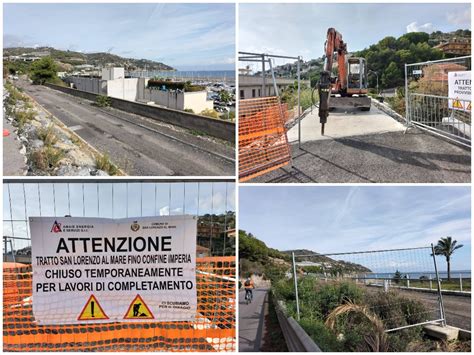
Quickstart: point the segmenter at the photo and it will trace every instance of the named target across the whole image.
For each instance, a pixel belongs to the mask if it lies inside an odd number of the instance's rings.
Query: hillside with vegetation
[[[57,64],[65,69],[70,68],[74,66],[87,64],[101,67],[110,66],[123,67],[127,70],[144,69],[145,67],[149,70],[175,70],[174,68],[163,63],[146,59],[126,58],[110,53],[103,52],[91,53],[85,53],[67,50],[61,50],[50,47],[39,47],[35,48],[21,47],[15,47],[11,48],[4,48],[3,53],[3,57],[27,55],[35,56],[36,53],[40,53],[44,54],[49,53],[49,55]]]
[[[322,272],[331,273],[337,273],[372,272],[367,268],[358,264],[335,260],[329,257],[321,255],[313,251],[301,249],[297,250],[280,251],[276,249],[268,247],[264,242],[258,239],[251,233],[241,230],[239,232],[239,259],[241,270],[241,275],[245,277],[252,274],[262,275],[268,279],[274,280],[281,278],[287,273],[291,271],[292,263],[291,255],[293,251],[296,256],[301,255],[311,255],[309,256],[297,258],[297,263],[303,261],[310,261],[315,264],[301,265],[297,267],[297,273],[318,273]],[[325,264],[322,266],[315,263]]]
[[[370,269],[362,265],[341,260],[337,260],[310,250],[302,249],[293,250],[283,251],[283,253],[289,256],[293,253],[297,259],[297,263],[299,262],[306,261],[315,265],[299,266],[303,271],[309,273],[322,273],[339,274],[362,273],[368,273],[372,272]]]
[[[404,64],[425,61],[441,59],[449,56],[434,47],[441,43],[449,41],[455,38],[471,38],[471,31],[467,29],[460,29],[449,33],[437,31],[430,34],[423,32],[415,32],[407,33],[397,38],[390,36],[386,37],[364,49],[359,51],[348,53],[352,56],[366,58],[368,65],[368,70],[377,73],[379,78],[379,89],[401,86],[404,84]],[[313,88],[318,81],[324,62],[323,57],[301,62],[301,79],[310,81]],[[274,70],[276,77],[289,77],[297,79],[297,62],[276,66]],[[376,88],[376,75],[369,75],[369,87]],[[348,49],[351,50],[351,44],[348,42]]]

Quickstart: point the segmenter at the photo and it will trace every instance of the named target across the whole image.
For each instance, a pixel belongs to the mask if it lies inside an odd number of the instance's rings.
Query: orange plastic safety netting
[[[3,310],[3,351],[182,351],[236,351],[236,295],[235,274],[236,270],[235,257],[207,257],[197,259],[197,287],[198,309],[195,322],[104,323],[95,325],[90,324],[42,326],[35,324],[32,309],[32,270],[30,265],[4,263],[3,275],[4,279],[3,291],[4,295]]]
[[[279,168],[288,164],[291,159],[291,155],[285,128],[284,123],[285,117],[278,97],[263,97],[265,98],[248,99],[239,101],[239,177],[240,181],[245,181]]]

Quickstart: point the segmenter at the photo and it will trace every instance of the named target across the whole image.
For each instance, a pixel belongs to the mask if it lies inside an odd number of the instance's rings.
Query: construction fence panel
[[[260,98],[239,100],[239,177],[240,181],[246,181],[286,165],[291,162],[291,154],[285,127],[285,122],[286,118],[283,112],[283,109],[277,96]]]
[[[191,351],[236,351],[236,316],[235,257],[206,257],[197,259],[197,287],[198,307],[195,322],[104,323],[95,325],[91,324],[69,325],[36,325],[32,310],[32,272],[31,265],[27,266],[13,263],[4,263],[3,272],[3,297],[3,350],[27,352],[34,351]]]
[[[471,72],[471,56],[467,56],[420,63],[407,64],[405,76],[406,106],[407,123],[467,146],[471,146],[471,102],[470,93],[463,97],[450,97],[449,86],[449,73],[460,72]],[[470,91],[470,79],[468,86]]]
[[[373,313],[382,319],[386,332],[394,331],[430,323],[436,323],[445,324],[445,316],[441,293],[438,284],[440,280],[435,258],[431,247],[412,248],[323,254],[295,255],[295,265],[305,271],[301,281],[307,280],[298,286],[300,292],[305,287],[346,282],[353,283],[363,291],[367,297],[373,297],[366,305]],[[299,300],[299,309],[305,309],[304,300]],[[378,292],[385,292],[386,296],[382,298]]]

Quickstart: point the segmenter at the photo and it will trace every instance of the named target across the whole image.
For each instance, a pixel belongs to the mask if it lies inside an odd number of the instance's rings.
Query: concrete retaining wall
[[[235,143],[235,124],[231,122],[215,119],[175,110],[148,105],[131,101],[128,101],[111,97],[111,106],[117,109],[132,113],[192,130],[204,133],[211,136]],[[97,95],[90,93],[69,88],[50,84],[45,84],[47,87],[88,100],[92,101],[96,100]]]

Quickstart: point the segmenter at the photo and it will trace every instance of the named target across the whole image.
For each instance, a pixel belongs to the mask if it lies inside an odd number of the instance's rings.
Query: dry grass
[[[115,165],[111,162],[109,157],[107,153],[103,155],[98,157],[96,157],[95,166],[97,169],[102,170],[106,172],[110,175],[113,176],[113,175],[117,175],[119,171]]]
[[[328,316],[325,323],[327,327],[334,331],[338,317],[344,315],[351,313],[355,313],[365,318],[373,328],[373,333],[365,335],[364,339],[369,347],[373,352],[385,352],[389,350],[388,338],[382,320],[368,309],[366,306],[356,304],[351,301],[347,301],[346,303],[335,308]]]
[[[45,146],[50,147],[57,143],[58,139],[54,131],[53,125],[51,123],[47,128],[42,127],[37,130],[37,132],[38,138],[42,140],[43,141]]]
[[[64,153],[62,150],[49,146],[44,147],[30,154],[30,159],[32,163],[35,168],[41,171],[47,172],[51,172],[59,166],[59,161],[64,157]]]

